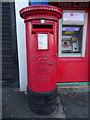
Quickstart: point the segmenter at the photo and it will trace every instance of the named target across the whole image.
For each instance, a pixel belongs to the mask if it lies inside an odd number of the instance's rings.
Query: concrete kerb
[[[84,85],[78,86],[72,85],[68,86],[70,85],[66,86],[57,86],[57,93],[60,93],[58,94],[63,93],[68,93],[79,92],[77,93],[86,92],[90,92],[90,85]]]

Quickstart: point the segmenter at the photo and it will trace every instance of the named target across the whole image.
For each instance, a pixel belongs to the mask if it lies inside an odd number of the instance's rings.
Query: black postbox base
[[[28,103],[29,109],[33,112],[37,114],[43,115],[47,115],[53,113],[56,108],[57,104],[57,98],[56,100],[57,93],[57,89],[53,89],[52,91],[44,92],[36,92],[30,90],[30,89],[26,90],[28,91],[27,97],[28,99]]]

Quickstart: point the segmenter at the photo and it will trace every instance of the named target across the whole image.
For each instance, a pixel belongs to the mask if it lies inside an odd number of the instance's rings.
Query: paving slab
[[[61,101],[61,103],[63,107],[64,112],[66,116],[66,118],[77,118],[81,119],[82,118],[86,120],[86,119],[90,119],[89,112],[90,106],[89,108],[90,104],[89,102],[90,98],[90,87],[88,86],[67,86],[69,87],[62,86],[64,87],[59,87],[57,91],[57,94]]]
[[[48,115],[39,115],[35,114],[29,110],[28,106],[27,105],[27,93],[25,92],[20,92],[19,89],[5,88],[3,88],[2,93],[3,91],[2,96],[2,101],[3,99],[2,106],[2,118],[66,118],[63,110],[62,107],[60,100],[59,96],[58,98],[57,96],[57,108],[52,114]]]
[[[64,119],[70,118],[70,120],[74,119],[73,118],[77,119],[78,118],[84,118],[85,120],[90,118],[89,110],[90,102],[89,104],[90,96],[90,87],[86,86],[76,87],[74,86],[70,86],[66,87],[64,86],[62,87],[58,87],[57,92],[57,109],[52,114],[43,116],[44,115],[37,115],[30,111],[27,105],[27,92],[20,92],[20,90],[19,89],[11,88],[3,88],[2,93],[2,105],[3,103],[2,110],[2,114],[3,118],[34,118],[31,120],[34,120],[36,118],[66,118]]]

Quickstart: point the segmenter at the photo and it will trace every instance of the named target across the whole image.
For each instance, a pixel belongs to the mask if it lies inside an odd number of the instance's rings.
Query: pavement
[[[71,118],[89,118],[89,101],[88,101],[90,97],[90,93],[89,86],[80,86],[82,87],[76,86],[67,86],[58,86],[57,89],[57,109],[52,114],[48,115],[38,115],[31,112],[27,105],[27,92],[20,92],[19,88],[9,88],[3,87],[2,92],[2,116],[3,120],[5,118],[33,118],[32,120],[36,118],[64,118],[62,119]]]
[[[86,85],[87,86],[81,85],[83,86],[71,86],[65,87],[67,86],[61,87],[59,88],[58,91],[57,95],[59,96],[61,102],[66,118],[77,118],[90,119],[89,109],[90,107],[89,108],[90,104],[89,102],[90,98],[90,87]]]

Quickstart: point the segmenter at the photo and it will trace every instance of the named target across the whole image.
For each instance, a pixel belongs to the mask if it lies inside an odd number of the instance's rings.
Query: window
[[[64,11],[63,17],[62,20],[59,21],[59,46],[58,44],[59,49],[58,56],[61,57],[85,57],[85,53],[86,41],[86,36],[87,20],[87,13],[86,13],[83,11]]]
[[[61,39],[62,47],[62,53],[81,53],[82,49],[82,36],[83,26],[81,25],[82,26],[78,25],[77,26],[71,25],[63,25],[62,28],[62,41]]]

